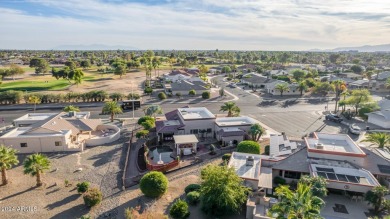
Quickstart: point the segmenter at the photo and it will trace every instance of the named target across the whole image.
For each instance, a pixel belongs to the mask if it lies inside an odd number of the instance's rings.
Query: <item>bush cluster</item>
[[[78,193],[83,193],[87,192],[90,184],[90,183],[85,181],[80,183],[79,183],[76,185]]]
[[[237,149],[238,152],[248,153],[255,154],[260,154],[260,147],[259,143],[253,141],[247,140],[245,141],[243,141],[238,144]]]
[[[188,203],[192,205],[196,205],[200,200],[200,193],[197,191],[191,191],[193,192],[189,192],[187,195],[187,198],[186,199]]]
[[[191,184],[185,187],[185,193],[187,194],[194,191],[199,191],[201,188],[202,187],[198,184]]]
[[[179,200],[175,202],[170,209],[169,213],[172,218],[177,219],[183,219],[187,218],[190,214],[189,210],[188,209],[188,205],[185,201],[181,200]]]
[[[230,162],[229,161],[231,157],[231,154],[229,153],[227,153],[222,156],[222,160],[226,162]]]
[[[140,184],[140,188],[143,194],[146,196],[154,198],[159,197],[164,194],[167,190],[168,186],[168,180],[166,176],[163,173],[155,171],[151,171],[143,176],[141,179]]]
[[[89,207],[92,207],[100,203],[101,203],[102,199],[102,192],[97,188],[91,188],[85,193],[84,193],[83,197],[85,205]]]

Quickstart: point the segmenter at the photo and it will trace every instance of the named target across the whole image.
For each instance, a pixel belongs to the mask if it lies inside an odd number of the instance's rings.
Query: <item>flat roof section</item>
[[[179,144],[192,143],[197,143],[199,142],[196,136],[197,135],[173,135],[174,140],[175,144]]]
[[[178,111],[181,115],[184,120],[189,120],[206,119],[214,119],[215,117],[207,108],[203,107],[195,107],[193,108],[178,108]]]
[[[257,155],[253,154],[234,152],[233,151],[231,158],[229,162],[229,166],[234,168],[235,169],[238,176],[246,179],[250,179],[259,180],[261,164],[261,157]],[[247,165],[247,157],[252,156],[254,160],[253,161],[253,165]]]
[[[48,119],[49,117],[57,115],[59,113],[28,113],[30,114],[26,114],[14,120],[15,121],[24,121],[28,120],[33,121],[39,121]]]
[[[234,126],[239,126],[252,125],[256,123],[257,121],[249,117],[245,116],[240,116],[242,117],[229,117],[217,118],[215,122],[219,127]]]

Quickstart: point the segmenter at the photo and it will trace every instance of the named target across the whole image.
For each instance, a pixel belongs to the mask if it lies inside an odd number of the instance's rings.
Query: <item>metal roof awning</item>
[[[173,137],[176,145],[177,144],[194,143],[198,143],[199,141],[196,136],[197,135],[190,134],[192,135],[173,135]]]
[[[259,188],[267,188],[272,189],[273,183],[272,170],[271,168],[261,167],[260,172],[259,180],[258,185]]]

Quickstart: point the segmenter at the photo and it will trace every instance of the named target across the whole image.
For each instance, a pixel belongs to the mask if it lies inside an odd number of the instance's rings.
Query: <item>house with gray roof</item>
[[[384,99],[378,102],[379,107],[380,105],[380,109],[379,111],[375,111],[370,113],[366,113],[366,114],[368,117],[368,123],[370,123],[376,125],[385,129],[390,129],[390,100]]]
[[[244,74],[241,79],[241,83],[246,84],[252,87],[263,88],[265,88],[267,85],[268,84],[273,82],[277,80],[269,77],[256,73],[253,72],[253,73]]]
[[[206,83],[202,80],[198,81],[180,80],[177,80],[176,82],[164,84],[165,91],[167,94],[171,94],[175,96],[179,93],[183,96],[189,95],[189,91],[191,90],[195,90],[196,94],[196,95],[200,95],[204,92],[209,90]]]

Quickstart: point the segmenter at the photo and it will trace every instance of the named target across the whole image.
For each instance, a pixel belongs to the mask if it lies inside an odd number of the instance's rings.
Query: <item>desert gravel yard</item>
[[[12,182],[5,186],[0,186],[0,218],[4,219],[19,218],[17,219],[32,218],[78,218],[85,214],[90,214],[94,218],[102,213],[115,215],[115,211],[111,212],[119,203],[119,199],[113,199],[107,198],[121,191],[122,187],[122,171],[119,167],[123,166],[125,153],[122,154],[128,141],[127,132],[123,130],[121,138],[117,141],[109,145],[87,148],[84,152],[65,154],[47,154],[51,162],[51,168],[43,177],[44,187],[40,188],[35,187],[35,178],[23,174],[23,169],[22,165],[25,155],[19,156],[20,165],[8,171],[9,178]],[[77,193],[75,186],[77,182],[87,181],[91,183],[91,187],[97,187],[102,190],[104,199],[100,205],[91,210],[85,207],[83,201],[82,196]],[[65,180],[68,180],[73,185],[65,188]],[[81,172],[78,168],[82,168]]]

